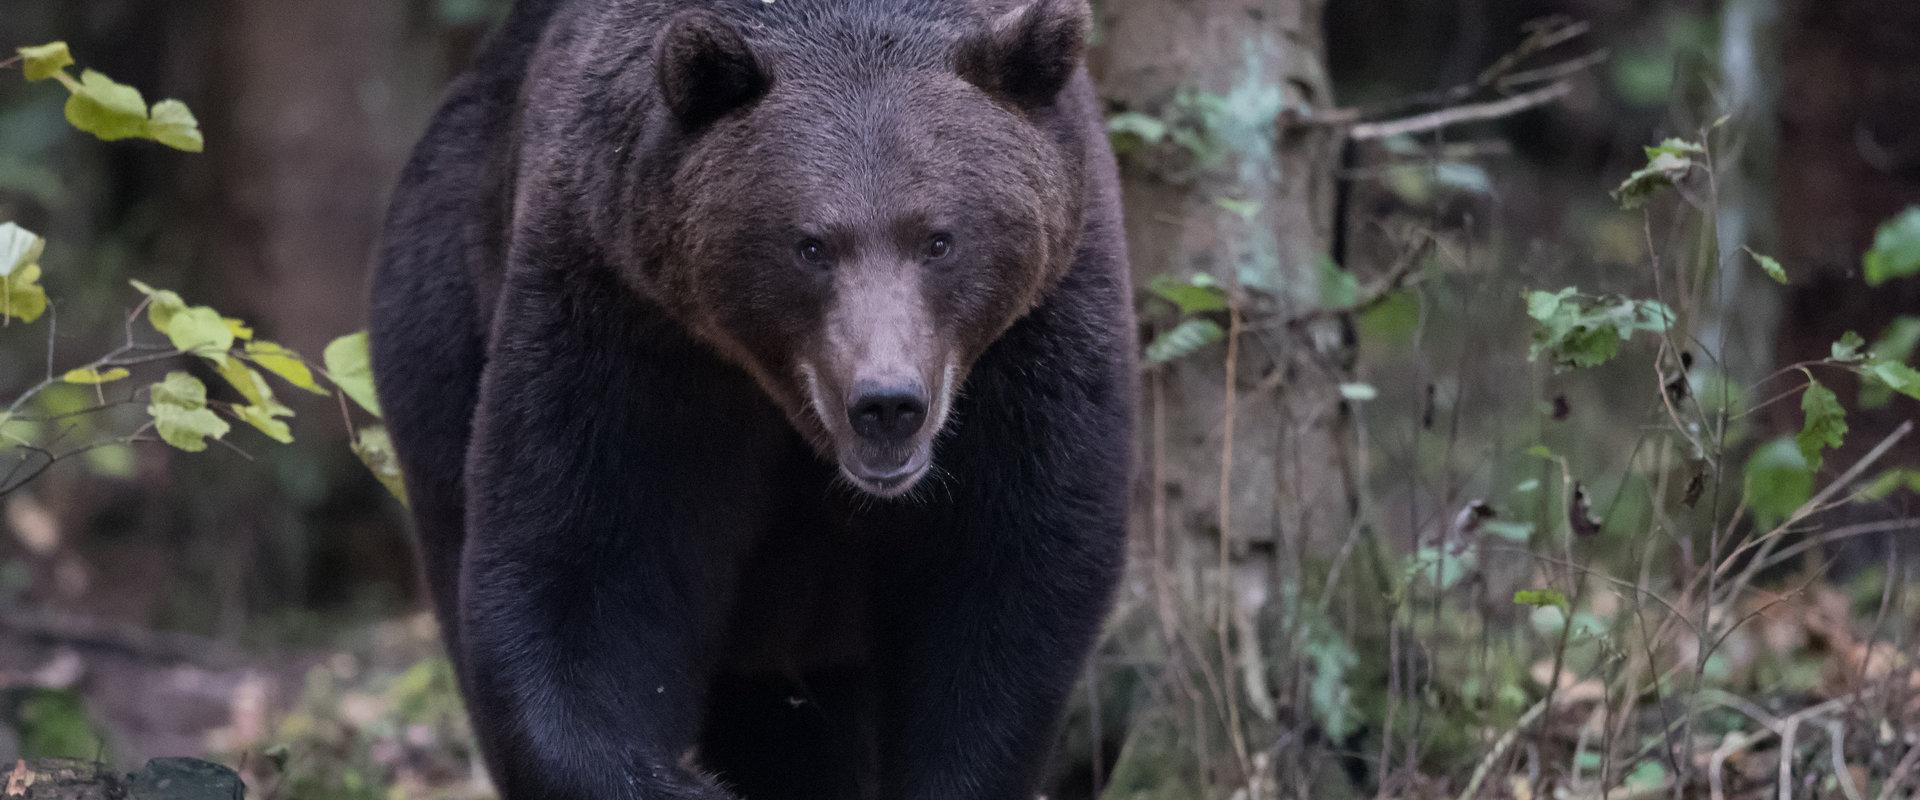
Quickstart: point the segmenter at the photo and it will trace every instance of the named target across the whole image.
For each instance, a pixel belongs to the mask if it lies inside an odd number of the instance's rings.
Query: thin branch
[[[1356,141],[1370,141],[1434,131],[1463,124],[1488,121],[1507,117],[1554,102],[1570,94],[1573,88],[1572,83],[1561,81],[1540,88],[1497,100],[1451,107],[1400,119],[1354,125],[1347,134]]]

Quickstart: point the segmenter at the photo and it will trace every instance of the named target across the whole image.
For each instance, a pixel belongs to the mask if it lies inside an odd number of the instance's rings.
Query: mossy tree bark
[[[1174,131],[1163,140],[1121,150],[1135,284],[1144,290],[1158,277],[1209,276],[1229,293],[1233,310],[1206,315],[1229,332],[1224,341],[1169,364],[1149,368],[1143,412],[1139,568],[1152,594],[1160,634],[1190,695],[1174,704],[1193,717],[1178,723],[1190,745],[1220,769],[1195,778],[1205,786],[1233,788],[1267,782],[1274,766],[1259,755],[1302,689],[1287,626],[1273,622],[1287,611],[1305,566],[1324,565],[1348,537],[1353,496],[1340,385],[1349,377],[1351,338],[1347,320],[1322,308],[1334,237],[1339,132],[1314,121],[1331,103],[1321,23],[1324,0],[1111,0],[1100,5],[1101,37],[1093,66],[1115,112],[1146,115]],[[1172,322],[1150,310],[1145,318],[1158,333]]]

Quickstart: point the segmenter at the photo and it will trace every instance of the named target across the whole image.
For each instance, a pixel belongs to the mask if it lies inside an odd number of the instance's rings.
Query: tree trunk
[[[215,161],[215,217],[208,228],[222,296],[218,306],[255,322],[262,336],[284,343],[316,362],[331,339],[364,327],[368,270],[389,191],[430,113],[444,78],[443,43],[423,3],[380,0],[307,0],[303,2],[213,1],[220,12],[214,43],[214,82],[225,95],[210,121],[208,153]],[[223,509],[220,529],[230,531],[230,562],[247,565],[215,579],[225,587],[228,623],[237,625],[248,594],[292,595],[311,605],[342,603],[363,586],[410,587],[414,580],[406,544],[374,487],[347,453],[339,401],[284,389],[280,398],[298,411],[297,430],[304,443],[332,456],[325,506],[309,507],[306,519],[275,518],[276,502]],[[263,586],[259,564],[297,575]],[[268,537],[264,533],[293,525],[306,525],[306,537]],[[254,490],[277,497],[282,485],[262,482]]]
[[[216,243],[224,285],[238,292],[234,310],[249,312],[272,336],[310,356],[318,356],[325,342],[363,326],[367,269],[390,187],[431,109],[441,81],[438,46],[421,21],[408,16],[414,4],[363,0],[311,0],[293,3],[223,0],[216,80],[229,97],[209,138],[209,152],[218,162],[222,214]]]
[[[1233,311],[1205,314],[1229,332],[1225,341],[1153,370],[1148,377],[1142,431],[1144,509],[1136,527],[1142,543],[1137,563],[1156,596],[1161,634],[1169,652],[1185,652],[1205,700],[1196,713],[1200,756],[1224,765],[1197,778],[1209,797],[1252,785],[1251,797],[1269,796],[1247,733],[1275,720],[1278,706],[1295,696],[1268,668],[1285,637],[1258,629],[1262,611],[1283,587],[1295,587],[1304,548],[1339,543],[1347,534],[1350,486],[1340,443],[1345,417],[1337,388],[1347,374],[1349,331],[1340,315],[1318,315],[1333,236],[1334,182],[1339,140],[1331,130],[1307,121],[1330,104],[1321,26],[1322,0],[1110,0],[1101,7],[1103,27],[1095,70],[1115,110],[1154,118],[1178,133],[1122,156],[1135,285],[1145,288],[1159,275],[1184,280],[1202,273],[1228,289]],[[1176,322],[1163,313],[1153,325],[1162,332]]]

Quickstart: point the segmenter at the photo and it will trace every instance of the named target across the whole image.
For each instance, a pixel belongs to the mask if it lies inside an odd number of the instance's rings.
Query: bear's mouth
[[[918,406],[917,414],[925,418],[911,434],[889,437],[862,435],[848,421],[860,411],[849,412],[850,403],[839,399],[842,392],[831,388],[839,383],[823,381],[820,372],[812,364],[803,362],[797,370],[806,385],[808,405],[825,433],[842,478],[852,487],[866,494],[883,499],[893,499],[908,495],[931,470],[936,439],[944,426],[951,406],[957,367],[949,361],[941,372],[936,391],[928,399],[932,407]]]
[[[894,466],[881,465],[876,467],[857,456],[843,456],[840,460],[840,469],[844,478],[863,492],[882,498],[896,498],[909,493],[930,470],[931,460],[931,446],[919,446],[903,461]]]

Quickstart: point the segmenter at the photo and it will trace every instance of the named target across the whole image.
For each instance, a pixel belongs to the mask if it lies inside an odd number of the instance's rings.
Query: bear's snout
[[[897,447],[918,433],[925,423],[928,401],[924,387],[917,383],[894,385],[864,383],[856,388],[856,392],[849,404],[848,416],[850,424],[856,434],[874,444],[884,447]]]

